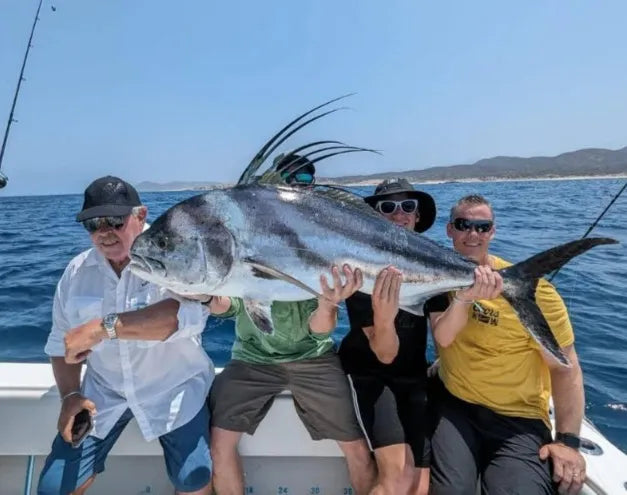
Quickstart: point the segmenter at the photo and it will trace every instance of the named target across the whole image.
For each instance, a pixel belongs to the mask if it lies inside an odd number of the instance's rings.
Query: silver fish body
[[[393,265],[403,272],[400,305],[411,307],[433,295],[472,284],[475,263],[421,235],[395,225],[376,214],[370,214],[362,209],[317,191],[258,185],[211,191],[181,203],[169,211],[134,243],[131,269],[141,275],[182,294],[207,293],[266,301],[279,300],[292,301],[312,298],[311,292],[260,270],[259,266],[270,268],[294,278],[315,291],[319,291],[321,274],[328,275],[332,266],[347,264],[362,271],[364,278],[363,292],[371,293],[376,275],[386,266]],[[186,252],[205,263],[203,267],[195,267],[191,278],[187,272],[190,268],[181,265],[158,243],[161,236],[178,239],[177,253]],[[151,265],[146,260],[158,260],[167,270]]]
[[[393,224],[353,197],[326,190],[306,190],[274,185],[248,184],[208,192],[175,205],[155,221],[150,228],[136,239],[131,251],[131,269],[140,276],[183,295],[209,294],[242,298],[253,321],[264,331],[273,331],[269,309],[272,300],[296,301],[312,298],[320,289],[320,275],[329,274],[331,267],[347,264],[362,271],[364,280],[361,291],[371,293],[376,276],[385,267],[393,265],[404,273],[399,303],[402,308],[415,314],[421,314],[424,301],[434,295],[469,286],[473,283],[475,263],[421,235]],[[568,364],[535,301],[535,288],[538,278],[564,264],[571,258],[597,245],[615,243],[611,238],[576,241],[554,248],[501,271],[504,281],[503,296],[508,300],[531,335],[563,364]]]

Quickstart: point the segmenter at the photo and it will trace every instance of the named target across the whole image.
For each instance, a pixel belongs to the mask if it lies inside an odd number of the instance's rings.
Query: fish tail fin
[[[503,269],[499,271],[503,278],[503,297],[510,303],[521,322],[540,345],[546,349],[563,365],[570,366],[570,362],[563,353],[550,328],[535,299],[535,292],[539,279],[545,275],[561,267],[573,258],[598,245],[617,244],[616,240],[608,238],[585,238],[561,245],[542,252],[522,262]]]

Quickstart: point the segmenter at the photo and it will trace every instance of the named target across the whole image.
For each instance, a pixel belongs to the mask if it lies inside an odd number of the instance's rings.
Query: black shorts
[[[485,407],[463,401],[444,390],[438,400],[438,415],[432,439],[432,456],[430,493],[436,495],[475,494],[479,475],[481,479],[481,493],[491,495],[497,494],[546,495],[556,493],[549,461],[540,461],[539,450],[542,445],[551,442],[551,432],[542,420],[501,415]]]
[[[338,356],[333,352],[328,352],[320,357],[277,364],[253,364],[238,360],[231,360],[220,374],[216,376],[209,397],[209,402],[211,413],[211,426],[228,430],[253,434],[273,403],[275,397],[284,390],[289,390],[292,394],[297,413],[313,440],[329,439],[339,441],[352,441],[364,438],[354,413],[348,381],[341,367]]]
[[[353,391],[353,400],[358,419],[363,429],[371,450],[398,444],[408,444],[412,450],[415,467],[430,467],[430,428],[431,422],[428,416],[427,399],[424,378],[369,376],[350,374],[348,375]]]

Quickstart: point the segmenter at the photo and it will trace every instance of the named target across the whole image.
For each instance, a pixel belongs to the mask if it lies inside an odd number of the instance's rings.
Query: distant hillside
[[[330,181],[342,184],[378,181],[390,177],[403,177],[413,182],[436,181],[451,181],[475,179],[480,180],[543,178],[553,178],[585,176],[627,175],[627,147],[618,150],[596,149],[585,149],[564,153],[554,157],[533,157],[527,158],[500,156],[480,160],[473,164],[433,167],[420,170],[415,170],[365,175],[344,176],[329,179]]]
[[[413,182],[512,179],[547,178],[562,178],[582,176],[600,176],[627,175],[627,147],[617,150],[597,149],[593,148],[564,153],[554,157],[533,157],[527,158],[500,156],[480,160],[473,164],[434,167],[418,170],[387,172],[377,174],[344,176],[331,178],[323,177],[320,181],[325,183],[348,184],[371,183],[390,177],[403,177]],[[158,183],[145,181],[135,185],[140,191],[150,191],[199,190],[222,186],[214,182],[178,182]]]

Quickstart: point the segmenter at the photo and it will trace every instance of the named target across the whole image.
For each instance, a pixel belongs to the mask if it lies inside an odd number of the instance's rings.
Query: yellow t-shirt
[[[549,403],[551,388],[549,369],[542,356],[539,345],[520,323],[511,306],[502,296],[492,300],[478,301],[485,312],[480,312],[473,305],[469,309],[468,323],[448,348],[438,347],[440,362],[439,374],[448,391],[462,400],[484,406],[500,414],[518,417],[541,419],[550,427],[549,416]],[[566,308],[560,296],[550,283],[541,278],[536,289],[536,301],[547,321],[558,343],[562,348],[574,343],[574,335]],[[512,264],[491,255],[492,266],[497,270]]]

